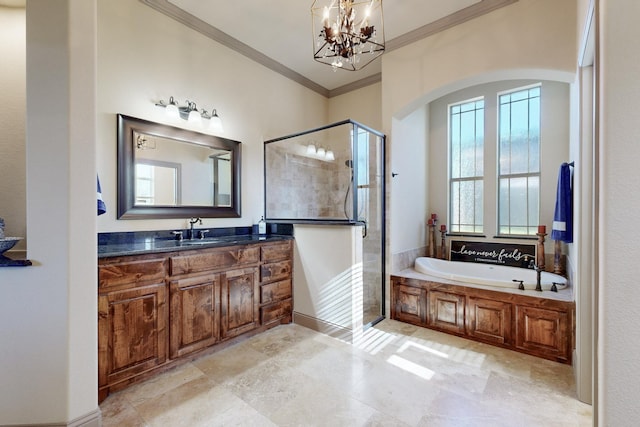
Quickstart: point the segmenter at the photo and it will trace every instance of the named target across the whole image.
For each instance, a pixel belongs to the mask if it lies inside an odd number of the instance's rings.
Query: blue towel
[[[98,175],[97,177],[97,214],[98,216],[103,214],[106,213],[106,206],[102,198],[101,186],[100,183]]]
[[[551,239],[562,241],[570,244],[573,240],[572,227],[573,211],[572,207],[573,203],[571,184],[571,173],[569,164],[563,163],[560,168],[558,178],[557,191],[554,218],[551,235]]]

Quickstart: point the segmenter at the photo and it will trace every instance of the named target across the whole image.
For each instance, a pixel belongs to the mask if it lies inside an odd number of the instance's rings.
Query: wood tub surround
[[[459,285],[446,284],[420,279],[391,275],[392,291],[391,318],[416,325],[441,331],[562,363],[571,364],[572,351],[574,347],[575,309],[575,302],[521,294],[495,291]]]
[[[98,259],[98,357],[99,401],[105,400],[109,393],[200,356],[212,352],[283,323],[290,323],[292,318],[292,240],[280,240],[271,242],[255,242],[223,247],[192,249],[172,252],[106,257]]]

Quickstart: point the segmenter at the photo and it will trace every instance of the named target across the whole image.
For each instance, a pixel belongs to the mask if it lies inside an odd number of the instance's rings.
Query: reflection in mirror
[[[181,204],[181,165],[178,163],[164,162],[145,159],[137,159],[135,165],[135,172],[136,176],[135,185],[135,205],[142,205],[177,206]]]
[[[118,147],[119,188],[118,207],[119,218],[182,218],[191,216],[206,217],[239,217],[239,142],[118,115]]]

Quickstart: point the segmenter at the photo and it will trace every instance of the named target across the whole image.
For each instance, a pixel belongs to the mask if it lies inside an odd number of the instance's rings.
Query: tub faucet
[[[190,226],[189,231],[189,237],[188,235],[189,240],[194,240],[195,238],[194,224],[199,223],[201,226],[202,222],[201,218],[190,218],[189,221]]]
[[[536,272],[536,286],[535,290],[540,292],[542,291],[541,282],[541,274],[543,269],[539,266],[536,264],[534,260],[531,260],[530,265]]]

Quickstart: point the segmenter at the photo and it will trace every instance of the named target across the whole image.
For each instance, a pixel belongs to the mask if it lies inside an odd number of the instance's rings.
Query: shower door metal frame
[[[380,313],[377,319],[363,326],[372,326],[384,319],[386,310],[385,295],[386,269],[386,136],[381,132],[351,119],[341,121],[316,128],[264,141],[263,146],[263,211],[268,222],[294,224],[345,224],[363,225],[367,227],[366,222],[358,221],[358,200],[357,196],[358,184],[358,164],[357,160],[358,150],[357,137],[358,129],[362,129],[380,138],[380,188],[381,192],[379,204],[380,212],[381,236],[380,255],[381,281],[380,286],[381,290]],[[269,144],[329,129],[347,124],[351,124],[351,151],[353,162],[352,166],[354,178],[351,184],[352,196],[352,217],[345,220],[307,218],[303,219],[297,218],[273,218],[267,217],[267,178],[266,151]]]

